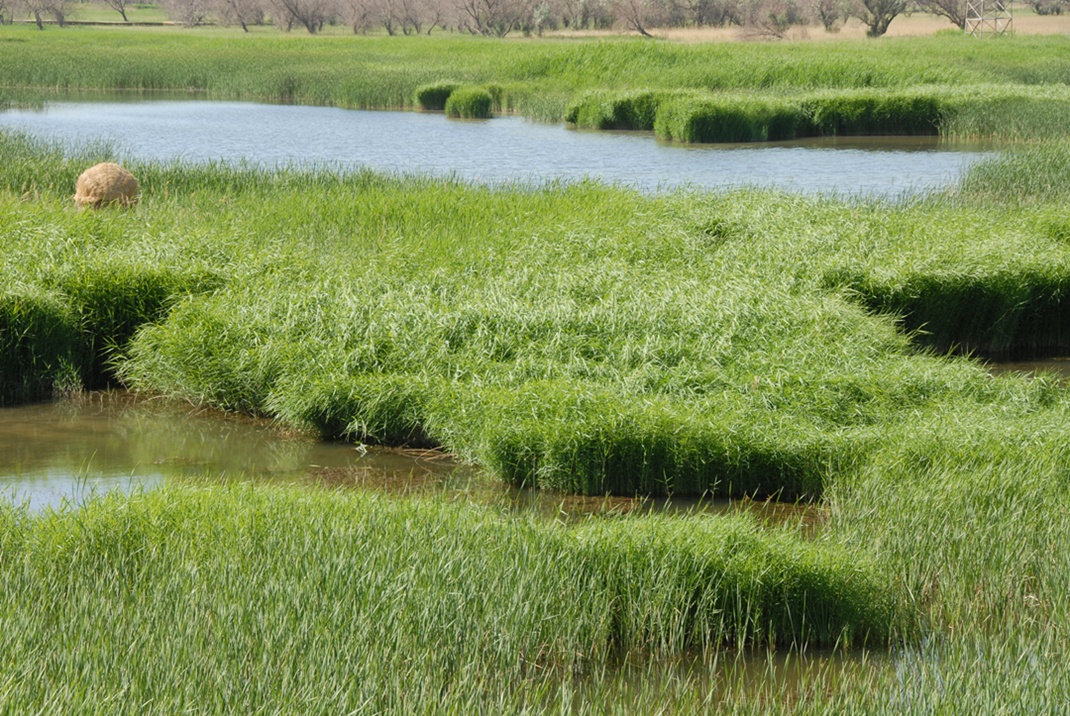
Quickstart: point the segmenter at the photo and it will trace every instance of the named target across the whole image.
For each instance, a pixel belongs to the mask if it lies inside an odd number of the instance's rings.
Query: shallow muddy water
[[[886,652],[863,649],[776,650],[764,648],[713,652],[703,657],[686,655],[674,660],[637,661],[620,665],[612,675],[626,689],[638,692],[650,688],[651,684],[688,683],[711,704],[760,703],[770,706],[800,701],[813,692],[832,694],[860,679],[894,665],[894,658]]]
[[[294,482],[316,487],[364,489],[397,496],[424,495],[497,507],[508,511],[539,514],[549,519],[568,519],[592,513],[623,514],[644,511],[703,512],[748,511],[767,524],[800,524],[808,534],[821,529],[826,511],[818,505],[794,505],[746,500],[659,500],[618,497],[586,497],[510,487],[440,451],[388,449],[322,441],[310,436],[280,429],[271,422],[123,392],[95,392],[54,401],[0,409],[0,495],[37,509],[80,501],[107,490],[150,488],[167,480],[252,480],[264,482]]]
[[[990,372],[996,375],[1015,372],[1031,374],[1044,373],[1053,374],[1065,381],[1070,379],[1070,357],[1053,357],[1033,360],[1019,361],[992,361],[987,364]]]
[[[363,167],[386,172],[431,174],[489,183],[595,179],[650,191],[680,187],[721,188],[744,186],[772,187],[795,192],[895,197],[946,187],[954,183],[970,164],[989,154],[981,148],[943,143],[935,138],[844,138],[757,145],[665,145],[648,133],[580,131],[507,116],[484,121],[453,121],[438,113],[359,111],[336,108],[190,100],[129,98],[119,103],[113,94],[108,101],[54,101],[37,109],[0,111],[0,128],[18,130],[71,146],[104,141],[121,159],[245,162],[270,168],[282,165],[327,166],[348,169]]]

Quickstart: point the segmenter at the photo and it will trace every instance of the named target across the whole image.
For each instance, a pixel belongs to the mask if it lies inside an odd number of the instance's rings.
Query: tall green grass
[[[84,348],[75,313],[61,298],[46,290],[14,284],[0,294],[0,353],[4,358],[0,372],[0,405],[48,397],[51,393],[80,388],[81,378],[79,366],[83,359]]]
[[[561,685],[599,684],[621,659],[655,662],[692,654],[710,654],[730,643],[880,644],[896,621],[889,587],[847,550],[809,544],[788,533],[763,533],[748,519],[710,518],[685,522],[655,517],[589,522],[571,527],[434,502],[378,498],[369,494],[234,485],[226,487],[172,487],[129,497],[112,494],[67,511],[37,515],[0,505],[0,577],[5,624],[0,645],[9,658],[2,687],[5,710],[147,712],[240,705],[243,710],[393,713],[472,709],[550,708]]]
[[[246,487],[174,488],[128,498],[113,496],[53,516],[0,507],[0,653],[11,655],[0,679],[0,711],[276,710],[397,712],[562,711],[898,713],[1056,711],[1070,694],[1065,629],[1070,580],[1066,486],[1070,395],[1053,377],[991,376],[980,363],[946,349],[1024,351],[1066,345],[1061,314],[1070,266],[1064,205],[1070,161],[1060,143],[1021,147],[974,167],[953,192],[897,203],[800,197],[760,191],[647,195],[591,183],[490,188],[427,178],[130,163],[143,185],[143,202],[131,211],[77,212],[69,200],[79,168],[98,154],[71,155],[5,134],[0,168],[1,374],[8,399],[24,399],[87,381],[86,361],[104,344],[110,378],[152,392],[259,414],[355,440],[445,447],[515,483],[593,493],[760,494],[821,498],[829,516],[814,544],[792,531],[764,533],[749,520],[696,518],[537,524],[450,505]],[[721,678],[726,645],[859,642],[890,645],[875,663],[805,676],[798,687],[771,685],[757,695]],[[684,677],[660,665],[699,653]]]
[[[881,135],[926,136],[940,135],[952,139],[988,138],[1008,141],[1066,136],[1065,116],[1070,105],[1070,95],[1057,88],[1040,88],[987,86],[967,91],[957,87],[928,86],[899,89],[858,89],[797,93],[752,92],[747,94],[657,90],[590,91],[584,94],[567,109],[564,120],[583,128],[653,130],[662,138],[686,143],[707,142],[750,142],[794,139],[818,136],[868,136]]]
[[[490,92],[485,87],[462,86],[451,92],[445,103],[444,108],[446,115],[453,118],[476,119],[485,119],[491,117],[494,100]]]
[[[452,92],[460,86],[453,82],[440,82],[421,86],[416,88],[414,98],[417,107],[426,110],[444,110],[447,101]]]

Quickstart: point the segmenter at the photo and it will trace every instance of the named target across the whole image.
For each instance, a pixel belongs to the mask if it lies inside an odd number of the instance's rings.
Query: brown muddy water
[[[800,505],[748,500],[661,500],[621,497],[589,497],[511,487],[442,451],[390,449],[319,440],[306,434],[285,430],[268,421],[120,391],[86,393],[54,401],[0,409],[0,495],[37,509],[78,503],[100,492],[151,488],[168,480],[244,480],[306,484],[312,487],[364,489],[399,496],[423,495],[487,505],[518,513],[535,513],[550,519],[569,519],[590,514],[623,514],[648,511],[716,513],[747,510],[766,524],[800,524],[807,533],[817,532],[825,522],[825,509],[818,505]]]
[[[1065,381],[1070,379],[1070,357],[1054,357],[1025,361],[992,361],[987,363],[990,372],[996,375],[1011,373],[1020,373],[1033,374],[1044,373],[1053,374]]]
[[[819,505],[795,505],[747,500],[657,500],[615,497],[587,497],[513,488],[441,451],[388,449],[322,441],[308,435],[282,429],[268,421],[120,391],[85,393],[53,401],[0,409],[0,498],[28,504],[33,510],[74,506],[105,491],[149,489],[168,481],[214,482],[232,480],[308,485],[309,489],[363,489],[401,497],[418,495],[497,507],[508,513],[529,514],[565,521],[593,514],[620,515],[645,511],[715,514],[746,510],[768,525],[799,525],[804,533],[815,534],[825,525],[826,509]],[[833,691],[888,664],[888,655],[860,650],[778,650],[755,649],[688,655],[669,660],[640,658],[610,667],[613,688],[680,688],[714,703],[742,698],[750,702],[789,703],[805,697],[807,690]]]

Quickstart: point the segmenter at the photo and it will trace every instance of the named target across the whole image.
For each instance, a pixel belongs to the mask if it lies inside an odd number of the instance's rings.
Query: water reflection
[[[655,141],[649,133],[572,131],[561,125],[538,124],[514,116],[475,122],[457,122],[435,113],[359,111],[325,107],[139,98],[124,102],[49,101],[39,108],[0,111],[0,127],[25,131],[72,146],[103,141],[113,146],[123,159],[244,162],[267,167],[297,164],[451,176],[478,182],[536,182],[592,178],[650,191],[685,186],[704,188],[763,186],[793,191],[893,197],[945,187],[955,182],[969,165],[988,154],[979,147],[947,144],[935,138],[841,138],[761,145],[667,145]]]
[[[689,694],[710,706],[742,704],[763,705],[756,712],[782,705],[805,703],[815,696],[819,703],[842,689],[858,690],[860,682],[877,678],[895,662],[887,653],[865,649],[805,650],[792,649],[780,650],[770,648],[712,651],[703,655],[685,655],[672,659],[646,659],[634,657],[611,671],[610,689],[635,694],[637,701],[650,692]]]
[[[1070,357],[1053,357],[1024,361],[994,361],[987,363],[990,372],[996,375],[1010,373],[1024,373],[1028,374],[1047,373],[1054,374],[1063,380],[1070,380]]]
[[[588,497],[511,487],[441,451],[380,448],[325,442],[305,434],[284,430],[267,421],[119,391],[88,393],[52,402],[0,409],[0,492],[35,509],[83,500],[98,491],[154,486],[166,480],[246,480],[294,482],[330,488],[354,488],[401,496],[429,496],[491,506],[513,513],[537,514],[549,519],[568,520],[591,514],[619,515],[655,511],[698,513],[749,512],[764,524],[792,526],[809,535],[823,527],[826,511],[821,505],[797,505],[751,500],[661,500],[620,497]]]

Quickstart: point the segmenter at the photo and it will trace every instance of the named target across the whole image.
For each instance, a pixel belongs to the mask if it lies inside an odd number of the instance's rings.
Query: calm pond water
[[[437,113],[358,111],[335,108],[189,100],[140,100],[119,102],[50,102],[39,109],[0,111],[0,128],[16,129],[72,146],[104,141],[123,159],[244,162],[270,167],[299,164],[450,176],[478,182],[536,182],[590,178],[650,190],[689,186],[704,188],[763,186],[793,191],[895,197],[952,185],[969,165],[988,154],[977,147],[950,145],[933,138],[852,138],[813,140],[785,144],[683,146],[662,144],[646,133],[577,131],[560,125],[534,123],[518,117],[502,117],[484,121],[456,121]]]
[[[193,407],[186,403],[141,397],[129,392],[96,392],[50,402],[0,408],[0,495],[37,509],[80,501],[110,489],[128,490],[154,486],[166,480],[250,480],[365,489],[396,495],[431,495],[498,507],[506,510],[538,513],[552,519],[567,519],[595,512],[624,513],[642,510],[722,512],[740,510],[751,512],[767,523],[802,522],[810,532],[822,528],[825,512],[819,505],[794,505],[746,500],[650,500],[610,497],[586,497],[512,488],[438,451],[385,449],[321,441],[310,436],[280,429],[268,421]]]

